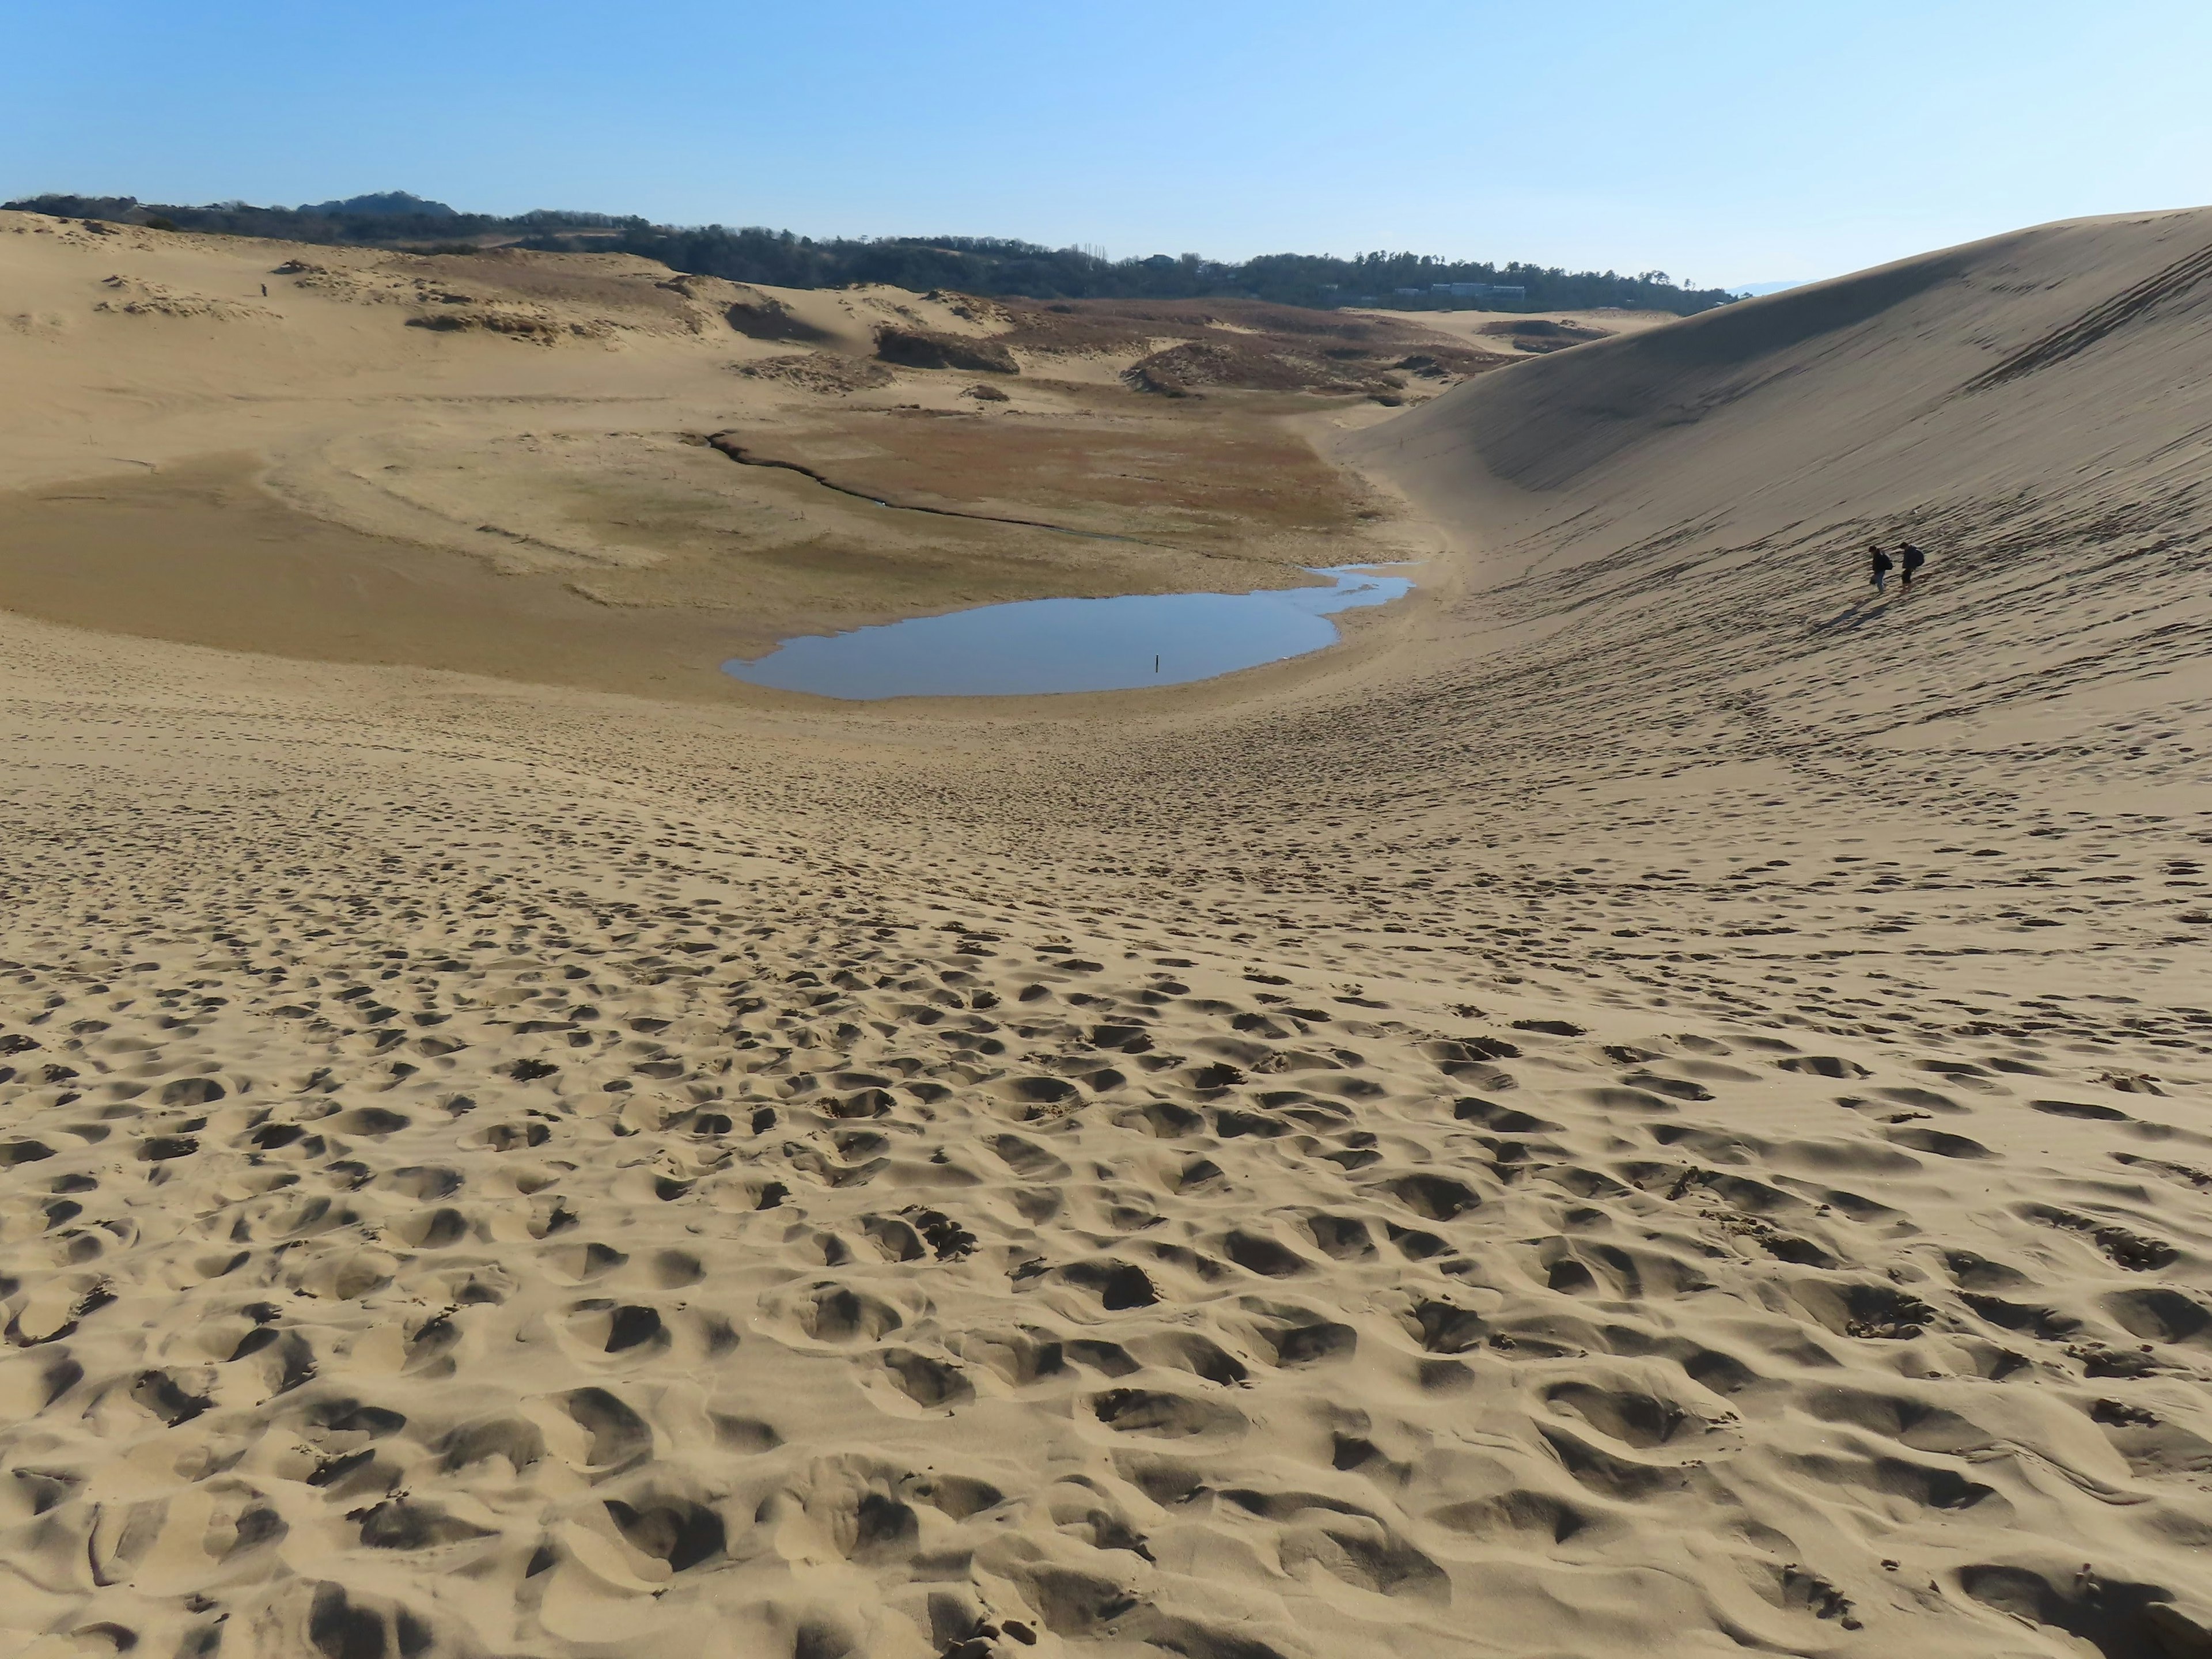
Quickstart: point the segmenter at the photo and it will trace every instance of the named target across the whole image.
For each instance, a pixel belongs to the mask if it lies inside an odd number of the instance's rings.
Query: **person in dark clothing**
[[[1879,546],[1870,547],[1870,567],[1869,581],[1878,594],[1885,591],[1886,578],[1893,566],[1891,556]]]
[[[1910,590],[1915,574],[1926,562],[1926,555],[1913,544],[1908,543],[1900,545],[1899,555],[1902,587]]]

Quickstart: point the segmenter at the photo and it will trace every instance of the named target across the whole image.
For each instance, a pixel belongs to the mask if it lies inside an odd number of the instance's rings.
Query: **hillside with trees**
[[[1246,298],[1318,308],[1357,305],[1413,309],[1463,307],[1528,311],[1613,307],[1695,313],[1729,301],[1726,289],[1685,288],[1664,272],[1578,272],[1518,262],[1457,261],[1407,252],[1370,252],[1352,258],[1282,253],[1235,263],[1189,253],[1110,260],[1086,249],[1049,247],[1015,240],[960,236],[814,239],[761,228],[675,227],[592,212],[542,210],[511,216],[471,214],[397,191],[293,208],[258,207],[235,201],[200,206],[145,204],[132,198],[47,195],[6,203],[14,210],[173,229],[320,244],[404,247],[450,253],[501,246],[563,252],[623,252],[658,259],[676,270],[748,283],[813,289],[866,283],[1039,300]],[[1437,288],[1471,284],[1522,289],[1520,297],[1454,295]]]

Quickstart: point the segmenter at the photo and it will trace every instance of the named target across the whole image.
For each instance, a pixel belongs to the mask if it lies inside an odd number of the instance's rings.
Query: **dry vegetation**
[[[1483,336],[1509,340],[1516,351],[1540,354],[1559,350],[1594,339],[1607,337],[1608,331],[1588,325],[1533,318],[1525,319],[1492,322],[1482,325],[1480,331]]]
[[[876,354],[884,362],[914,368],[963,370],[1011,374],[1019,373],[1019,366],[1005,344],[1000,341],[885,324],[876,331]]]
[[[1181,398],[1232,389],[1371,398],[1388,404],[1407,401],[1407,370],[1427,371],[1425,378],[1439,385],[1500,366],[1509,358],[1449,340],[1416,324],[1343,313],[1316,312],[1256,301],[1091,301],[1051,303],[989,301],[1005,330],[999,339],[1036,364],[1035,372],[1049,373],[1055,360],[1133,357],[1121,372],[1128,385],[1139,391]]]
[[[1321,459],[1297,433],[1263,412],[1243,418],[1137,407],[1042,418],[925,410],[830,411],[719,434],[756,462],[795,464],[850,492],[897,504],[1043,520],[1071,529],[1299,564],[1336,562],[1358,555],[1358,537],[1379,509],[1352,477]]]
[[[510,672],[538,659],[555,678],[719,698],[738,695],[715,664],[792,635],[1011,599],[1297,584],[1304,565],[1403,554],[1384,504],[1315,451],[1331,420],[1400,393],[1381,367],[1407,330],[1274,307],[1048,308],[899,290],[765,291],[672,272],[629,256],[426,256],[350,248],[295,249],[12,216],[7,240],[34,298],[14,333],[161,388],[150,403],[119,398],[109,414],[151,472],[67,451],[38,461],[36,424],[23,428],[26,492],[0,501],[18,556],[0,569],[0,598],[23,611],[74,622],[94,616],[104,587],[128,589],[132,627],[179,641],[233,644],[257,605],[287,617],[280,634],[308,653]],[[1245,372],[1187,375],[1209,395],[1171,403],[1133,391],[1122,374],[1179,341]],[[161,410],[198,409],[210,349],[252,396],[173,422]],[[723,641],[678,673],[637,636],[659,615],[673,639]],[[268,566],[264,549],[285,539],[323,549],[317,587]],[[487,625],[475,584],[502,579],[534,595],[504,628]],[[411,631],[400,621],[423,588],[447,592],[451,625]],[[802,469],[738,466],[700,441],[726,434],[734,450]],[[257,518],[256,537],[227,540],[213,522],[225,512]],[[376,390],[333,405],[331,383]],[[176,534],[149,534],[167,501]],[[279,500],[253,503],[255,477]]]
[[[808,352],[750,361],[734,365],[736,372],[749,378],[779,382],[802,392],[833,395],[873,389],[891,384],[895,377],[891,370],[883,363],[825,353]]]

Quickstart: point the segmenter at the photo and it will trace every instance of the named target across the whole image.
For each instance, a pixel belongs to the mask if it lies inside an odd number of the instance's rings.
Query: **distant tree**
[[[362,195],[314,205],[302,205],[300,213],[330,217],[394,216],[420,218],[453,218],[461,216],[447,204],[423,199],[407,191],[390,191]]]
[[[1726,290],[1692,289],[1654,269],[1632,277],[1510,262],[1455,261],[1409,252],[1372,251],[1348,258],[1285,252],[1221,263],[1194,252],[1108,260],[1093,248],[1045,246],[1013,239],[964,236],[811,239],[763,228],[657,226],[638,216],[543,210],[507,217],[465,213],[398,191],[292,208],[258,207],[235,201],[200,206],[141,204],[133,198],[48,195],[5,204],[19,210],[311,243],[412,248],[506,244],[550,251],[625,252],[659,260],[676,270],[757,284],[805,289],[872,283],[1050,300],[1254,298],[1321,309],[1384,296],[1393,306],[1444,309],[1470,301],[1435,291],[1437,285],[1475,283],[1523,288],[1526,297],[1505,307],[1531,311],[1620,307],[1692,313],[1729,302]]]

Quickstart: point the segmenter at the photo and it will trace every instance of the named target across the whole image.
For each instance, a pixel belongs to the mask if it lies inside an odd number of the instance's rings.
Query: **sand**
[[[1556,309],[1536,312],[1496,312],[1479,308],[1401,311],[1382,307],[1346,308],[1353,314],[1425,329],[1463,344],[1509,356],[1514,352],[1512,329],[1534,320],[1547,321],[1607,337],[1638,333],[1677,321],[1673,313],[1612,307]]]
[[[1169,694],[844,708],[714,682],[714,623],[675,580],[611,606],[632,632],[568,635],[555,598],[581,567],[653,573],[668,544],[563,512],[499,559],[449,528],[527,506],[523,465],[436,477],[437,458],[583,429],[630,398],[623,467],[714,412],[744,343],[655,324],[554,343],[407,328],[370,302],[277,294],[290,332],[256,348],[204,313],[92,312],[112,243],[48,222],[4,239],[9,398],[11,537],[0,549],[5,928],[0,934],[0,1653],[389,1656],[1544,1656],[2199,1654],[2212,1638],[2212,1010],[2206,498],[2212,212],[2057,225],[1489,373],[1412,411],[1217,399],[1208,416],[1333,447],[1361,534],[1426,553],[1422,592],[1316,659]],[[212,563],[191,629],[134,590],[167,545]],[[1915,592],[1864,590],[1859,544],[1875,535],[1931,549]],[[1009,557],[1069,584],[1109,578],[1114,555],[1012,541]],[[868,596],[805,569],[773,603],[816,624]],[[276,263],[250,246],[137,233],[154,259]],[[902,401],[955,406],[963,379],[902,370]],[[799,443],[822,405],[738,405]],[[733,611],[768,536],[727,532]],[[94,526],[70,568],[69,494]]]
[[[209,646],[483,672],[712,702],[741,696],[715,665],[787,638],[1008,599],[1189,589],[1237,592],[1307,583],[1306,567],[1406,554],[1407,537],[1368,483],[1317,454],[1312,437],[1357,411],[1386,412],[1363,397],[1248,396],[1174,401],[1133,392],[1115,377],[1153,349],[1141,336],[1081,352],[1027,351],[1016,375],[896,368],[872,356],[878,326],[981,338],[1018,320],[975,301],[873,289],[825,294],[738,287],[618,255],[416,256],[173,234],[0,213],[0,605],[22,613]],[[828,481],[738,463],[732,453],[800,461]],[[1451,383],[1416,375],[1397,397],[1418,401]]]

